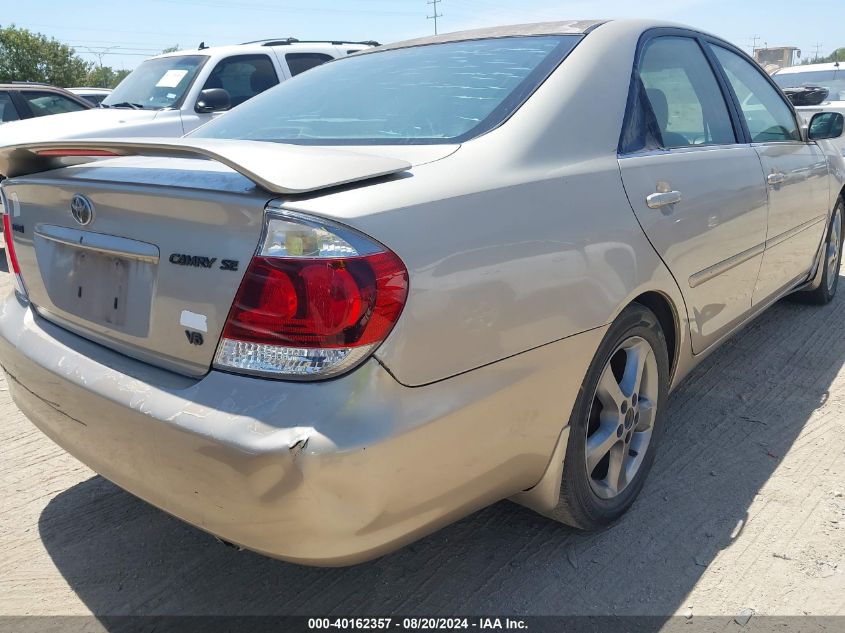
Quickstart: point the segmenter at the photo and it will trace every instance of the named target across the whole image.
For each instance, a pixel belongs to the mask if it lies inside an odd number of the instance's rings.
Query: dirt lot
[[[5,382],[0,381],[0,614],[384,614],[392,612],[435,614],[721,614],[732,616],[747,608],[759,614],[845,614],[845,312],[845,291],[830,307],[818,308],[782,302],[715,354],[671,397],[670,425],[650,480],[634,510],[612,529],[590,536],[562,527],[509,502],[501,502],[392,555],[354,568],[313,570],[225,548],[209,536],[166,515],[95,475],[36,431],[11,402]],[[8,289],[8,276],[0,272],[0,293]]]

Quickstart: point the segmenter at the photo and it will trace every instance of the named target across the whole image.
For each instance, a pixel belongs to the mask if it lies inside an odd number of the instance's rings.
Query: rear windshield
[[[829,89],[829,99],[834,100],[845,100],[845,67],[841,70],[826,70],[788,73],[775,73],[771,78],[782,88],[788,88],[806,86],[817,86]]]
[[[461,142],[491,129],[509,117],[577,44],[581,35],[512,37],[437,44],[363,54],[327,63],[271,89],[195,131],[191,136],[271,141],[298,144],[404,144]]]

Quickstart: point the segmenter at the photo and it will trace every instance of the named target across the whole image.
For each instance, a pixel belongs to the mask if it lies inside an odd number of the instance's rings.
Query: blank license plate
[[[71,315],[113,330],[140,337],[148,336],[155,269],[154,264],[129,257],[122,257],[66,244],[39,240],[39,264],[49,297],[54,306]]]

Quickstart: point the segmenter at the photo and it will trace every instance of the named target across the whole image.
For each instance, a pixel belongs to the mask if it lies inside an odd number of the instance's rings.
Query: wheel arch
[[[657,318],[666,339],[670,369],[669,384],[672,384],[679,357],[679,339],[681,323],[677,308],[669,297],[660,291],[646,291],[634,298],[630,303],[637,303],[649,309]]]

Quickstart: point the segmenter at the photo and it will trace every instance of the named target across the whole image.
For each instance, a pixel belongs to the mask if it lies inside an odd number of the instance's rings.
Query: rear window
[[[328,54],[318,53],[287,53],[285,58],[292,76],[296,76],[308,70],[332,60],[334,58]]]
[[[509,117],[572,50],[582,37],[577,35],[512,37],[429,45],[357,55],[321,65],[258,96],[232,112],[198,129],[192,136],[270,141],[299,144],[401,144],[461,142],[491,129]]]

